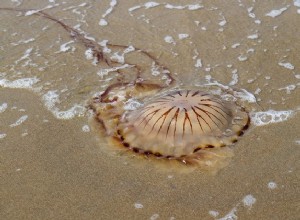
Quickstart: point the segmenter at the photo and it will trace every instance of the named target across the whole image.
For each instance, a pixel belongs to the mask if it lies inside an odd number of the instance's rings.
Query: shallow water
[[[131,80],[135,75],[132,67],[123,65],[127,63],[141,67],[144,78],[166,85],[166,79],[150,58],[140,53],[132,52],[124,53],[124,48],[112,48],[111,58],[121,62],[124,56],[126,62],[118,67],[126,73],[122,79],[103,62],[97,63],[90,51],[80,40],[72,39],[69,33],[56,22],[36,15],[36,11],[19,12],[0,9],[0,110],[1,206],[2,219],[84,219],[291,219],[299,219],[299,189],[300,99],[300,38],[300,1],[270,1],[266,2],[246,1],[184,1],[175,0],[166,2],[130,1],[60,1],[56,0],[42,1],[2,0],[0,8],[11,7],[42,10],[84,34],[86,38],[104,45],[107,40],[108,44],[132,46],[150,54],[172,73],[176,80],[176,86],[194,86],[214,84],[235,89],[240,92],[239,96],[250,105],[252,122],[248,132],[232,147],[234,156],[228,165],[215,174],[196,169],[184,174],[176,169],[162,169],[155,161],[118,151],[107,151],[107,143],[91,130],[86,104],[90,99],[118,80]]]

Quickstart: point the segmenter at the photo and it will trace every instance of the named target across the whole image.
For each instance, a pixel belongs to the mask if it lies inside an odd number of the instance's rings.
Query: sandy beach
[[[299,219],[300,211],[299,179],[300,133],[300,28],[300,1],[272,1],[267,2],[244,1],[185,1],[150,2],[144,1],[78,1],[13,1],[5,0],[0,3],[0,186],[0,219],[173,219],[221,219],[225,220],[248,219]],[[251,118],[251,126],[232,148],[234,154],[227,166],[215,172],[195,168],[189,172],[181,172],[180,166],[176,167],[166,161],[163,168],[158,165],[161,161],[136,155],[132,152],[117,150],[98,134],[98,130],[91,124],[91,113],[86,109],[87,104],[93,97],[117,80],[117,74],[101,63],[97,64],[84,43],[71,37],[64,28],[52,20],[36,15],[37,11],[23,11],[3,10],[7,8],[40,9],[84,34],[86,39],[97,42],[105,48],[105,40],[112,44],[131,46],[147,51],[174,74],[178,87],[197,86],[215,82],[246,92]],[[133,53],[125,56],[129,63],[141,66],[145,76],[153,74],[152,60]],[[134,74],[128,70],[123,70],[129,72],[122,80],[130,80]],[[255,96],[255,104],[248,101]]]

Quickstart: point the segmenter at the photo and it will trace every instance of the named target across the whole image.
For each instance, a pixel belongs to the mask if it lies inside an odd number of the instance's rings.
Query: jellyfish
[[[214,149],[225,149],[236,142],[249,126],[250,122],[249,114],[244,106],[235,99],[229,100],[223,97],[232,94],[232,89],[221,88],[221,93],[217,94],[209,88],[201,88],[193,86],[181,86],[169,69],[154,56],[145,50],[131,46],[130,49],[140,57],[140,63],[144,59],[149,60],[160,74],[160,76],[150,74],[141,67],[138,62],[134,62],[127,60],[121,61],[115,60],[103,51],[103,46],[84,34],[42,10],[37,10],[34,15],[53,21],[67,32],[69,36],[90,50],[99,65],[107,66],[115,70],[114,81],[103,91],[89,101],[88,108],[92,110],[93,118],[103,129],[99,130],[112,146],[119,146],[136,154],[167,160],[178,161],[185,164],[198,164],[204,161],[206,165],[213,160],[211,155],[217,155],[216,158],[221,156]],[[115,50],[128,50],[129,46],[107,43],[105,46]],[[33,9],[5,8],[0,8],[0,10],[16,11],[25,13]],[[129,73],[119,67],[124,64],[132,68]],[[227,157],[233,155],[229,153]]]
[[[234,144],[250,125],[250,119],[246,110],[236,102],[222,99],[222,97],[212,94],[208,91],[180,89],[172,90],[165,89],[163,92],[148,94],[144,97],[140,97],[141,103],[136,104],[136,107],[128,108],[127,104],[134,95],[138,93],[131,88],[123,98],[119,102],[117,94],[112,91],[109,101],[104,102],[99,98],[94,99],[91,104],[95,117],[102,125],[105,131],[106,135],[112,139],[121,146],[135,153],[160,158],[179,161],[188,164],[196,164],[203,156],[205,151],[211,153],[211,149],[219,149]]]

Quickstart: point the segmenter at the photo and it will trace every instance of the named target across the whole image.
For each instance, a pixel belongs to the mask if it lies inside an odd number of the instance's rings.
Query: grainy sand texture
[[[103,1],[81,0],[51,0],[45,1],[1,0],[0,7],[0,219],[165,219],[171,220],[192,219],[222,219],[226,220],[263,219],[284,219],[295,220],[300,218],[299,170],[300,144],[300,0],[288,1],[272,0],[268,1],[236,0],[224,1],[168,0],[164,1],[108,0]],[[237,143],[230,147],[234,155],[224,168],[213,171],[197,168],[190,170],[166,161],[140,156],[111,145],[97,127],[87,106],[92,99],[116,82],[132,82],[140,69],[143,78],[155,83],[168,85],[162,67],[166,67],[175,80],[173,87],[198,87],[210,85],[236,92],[236,96],[247,105],[251,119],[250,127]],[[104,62],[97,51],[103,51],[109,62]],[[122,90],[120,86],[117,96],[122,97]]]

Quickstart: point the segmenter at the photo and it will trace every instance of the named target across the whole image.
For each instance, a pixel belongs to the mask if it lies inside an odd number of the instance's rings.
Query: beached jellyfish
[[[129,46],[110,43],[100,44],[80,31],[68,25],[44,11],[36,10],[34,15],[44,18],[56,23],[68,33],[72,39],[86,47],[87,50],[91,51],[96,65],[109,67],[109,70],[114,72],[111,83],[102,94],[96,97],[90,102],[89,106],[94,112],[96,121],[102,125],[106,137],[111,140],[113,144],[117,144],[141,155],[153,156],[181,162],[188,164],[204,162],[204,166],[220,161],[216,158],[225,158],[231,156],[230,152],[222,151],[212,151],[216,149],[223,149],[237,141],[238,137],[248,128],[250,120],[247,112],[234,96],[229,100],[225,96],[232,95],[233,90],[228,87],[218,88],[223,91],[219,94],[209,89],[196,88],[188,90],[175,87],[181,85],[176,82],[176,78],[166,66],[160,63],[158,59],[146,50]],[[117,54],[123,50],[122,54],[132,53],[139,57],[135,60],[115,59],[113,54]],[[20,12],[26,16],[32,13],[32,9],[0,8],[2,10]],[[151,62],[151,73],[140,64]],[[108,72],[104,74],[97,74],[103,77]]]
[[[139,103],[132,108],[126,108],[127,103],[133,93],[131,89],[120,101],[113,95],[110,102],[102,102],[96,99],[91,105],[96,113],[96,117],[103,125],[107,134],[117,143],[139,154],[150,155],[160,158],[174,159],[186,163],[192,163],[202,157],[204,149],[209,151],[212,148],[220,148],[235,143],[248,127],[250,122],[248,114],[240,105],[233,101],[224,100],[221,96],[211,94],[207,91],[193,90],[179,90],[163,92],[157,95],[147,96],[141,99],[143,103]]]

